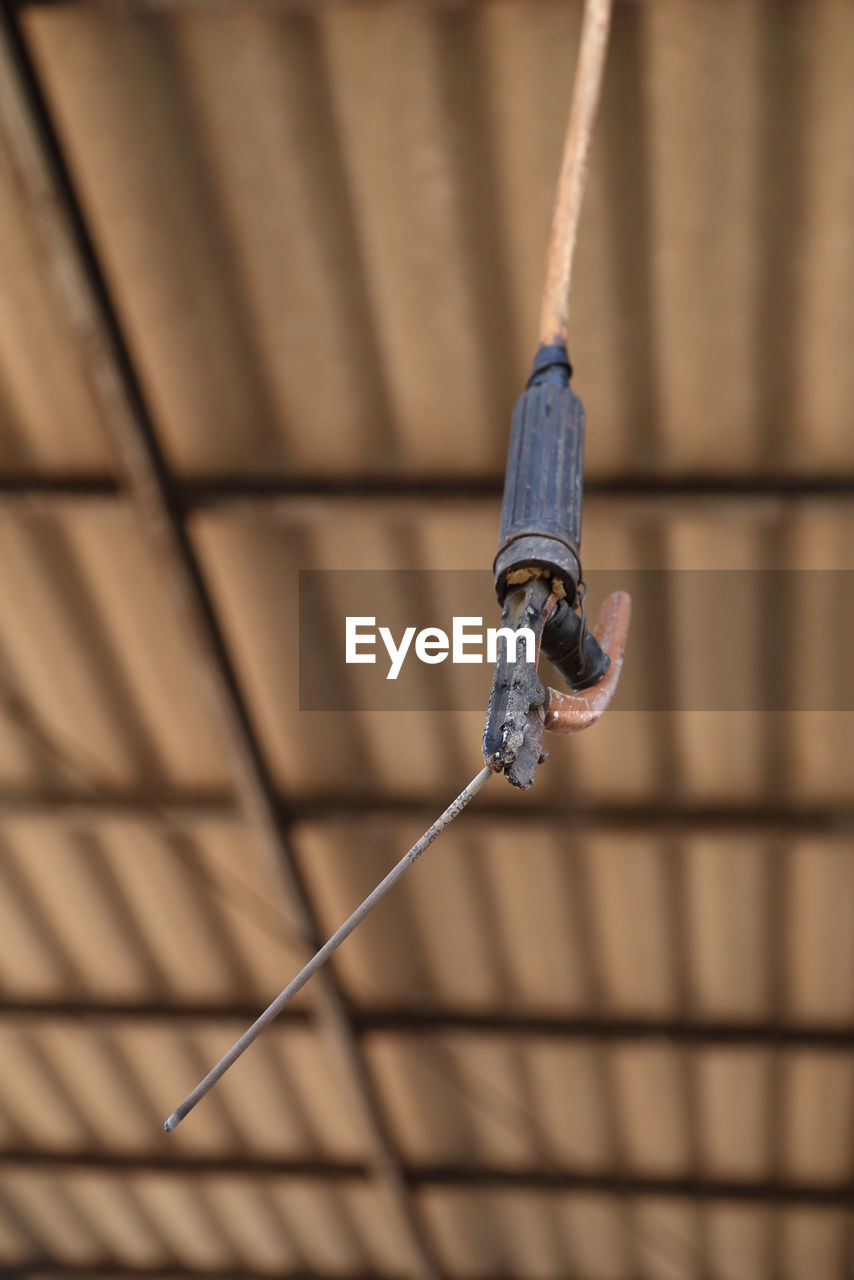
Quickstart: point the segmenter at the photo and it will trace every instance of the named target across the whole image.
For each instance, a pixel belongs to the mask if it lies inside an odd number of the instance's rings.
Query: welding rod
[[[169,1117],[164,1124],[165,1131],[171,1132],[285,1007],[410,867],[480,791],[494,771],[487,765],[482,769],[351,915],[313,956],[280,994],[264,1011]]]

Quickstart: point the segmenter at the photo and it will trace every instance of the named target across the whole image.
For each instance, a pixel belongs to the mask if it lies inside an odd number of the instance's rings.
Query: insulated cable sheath
[[[548,346],[567,345],[573,261],[586,178],[590,145],[598,107],[612,12],[612,0],[585,0],[577,67],[546,261],[546,274],[540,320],[540,343]]]

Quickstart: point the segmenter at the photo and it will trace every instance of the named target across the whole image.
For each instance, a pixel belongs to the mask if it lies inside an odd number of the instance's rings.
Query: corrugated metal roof
[[[491,564],[510,411],[532,353],[544,249],[580,15],[577,2],[490,0],[479,3],[136,3],[19,5],[3,46],[38,81],[0,99],[0,1164],[0,1266],[15,1275],[404,1277],[552,1280],[844,1280],[851,1256],[854,956],[850,711],[613,710],[590,734],[556,743],[529,796],[495,783],[334,959],[332,997],[309,989],[172,1138],[161,1120],[300,963],[305,921],[258,853],[258,827],[280,840],[321,934],[332,930],[478,766],[482,712],[299,712],[294,611],[300,569],[483,569]],[[578,257],[571,349],[589,420],[585,560],[593,585],[602,569],[851,569],[854,441],[849,422],[854,322],[854,8],[844,0],[651,2],[618,5]],[[228,654],[273,800],[259,825],[203,677],[225,678],[174,603],[166,564],[132,501],[111,430],[111,402],[40,234],[70,203],[34,201],[21,139],[48,144],[51,120],[92,242],[82,278],[104,277],[121,340],[151,419]],[[716,642],[663,585],[657,624],[632,633],[628,660],[662,705],[680,706],[687,645],[712,659]],[[732,658],[760,674],[770,646],[798,680],[812,623],[761,598]],[[10,132],[10,103],[33,105],[37,88],[50,114]]]

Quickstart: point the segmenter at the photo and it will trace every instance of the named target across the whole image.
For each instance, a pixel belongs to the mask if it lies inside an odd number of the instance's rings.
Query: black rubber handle
[[[574,600],[580,575],[580,552],[585,412],[582,403],[569,386],[570,367],[564,347],[540,347],[528,387],[514,407],[497,554],[494,565],[496,594],[502,602],[511,576],[528,567],[546,568],[564,584],[569,601]]]
[[[602,649],[594,635],[584,629],[582,634],[582,620],[569,606],[566,600],[560,600],[546,623],[542,635],[541,652],[558,670],[572,689],[581,690],[599,681],[610,667],[610,658]]]

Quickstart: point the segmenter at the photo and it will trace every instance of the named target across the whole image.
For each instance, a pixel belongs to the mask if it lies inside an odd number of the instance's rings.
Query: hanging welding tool
[[[483,736],[483,760],[519,788],[528,789],[546,755],[542,748],[543,731],[576,732],[597,720],[612,698],[620,672],[630,613],[630,598],[621,591],[608,598],[594,634],[587,631],[584,609],[584,586],[580,555],[585,411],[570,385],[571,371],[567,345],[573,261],[590,144],[599,96],[611,14],[611,0],[591,0],[585,5],[577,74],[549,243],[538,347],[525,391],[517,402],[513,413],[497,554],[494,565],[495,589],[502,612],[502,629],[528,628],[537,638],[537,652],[532,662],[524,645],[517,644],[512,660],[507,639],[501,638]],[[573,692],[568,695],[544,687],[536,670],[540,652],[556,665]]]
[[[504,771],[514,786],[529,787],[542,758],[542,731],[576,732],[597,720],[609,704],[620,672],[629,614],[629,596],[617,592],[604,603],[594,635],[585,630],[580,550],[584,409],[569,385],[571,370],[566,348],[572,263],[589,147],[607,45],[611,0],[585,0],[578,66],[548,255],[539,347],[528,386],[514,412],[495,576],[504,627],[529,627],[537,640],[534,660],[509,661],[506,641],[500,641],[483,745],[486,765],[168,1118],[164,1127],[170,1133],[280,1012],[496,772]],[[558,667],[573,691],[567,695],[543,687],[536,670],[540,650]],[[525,645],[518,645],[519,655],[528,655]]]

